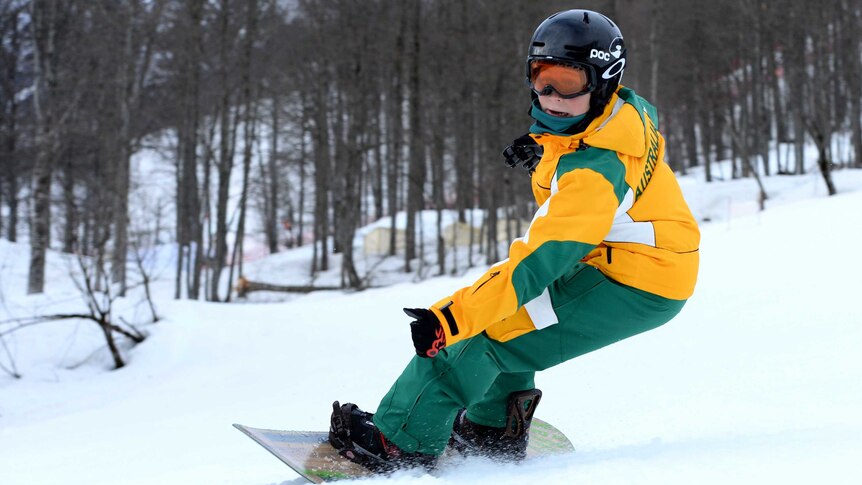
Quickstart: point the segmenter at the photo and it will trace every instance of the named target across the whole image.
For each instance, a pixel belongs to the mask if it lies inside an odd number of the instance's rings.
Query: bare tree
[[[28,293],[42,293],[44,289],[45,263],[46,253],[50,245],[51,217],[51,189],[56,155],[59,149],[59,121],[56,107],[57,77],[57,42],[63,19],[63,14],[56,0],[34,0],[31,4],[32,34],[34,41],[35,72],[33,101],[35,118],[35,143],[37,150],[33,172],[34,180],[34,211],[32,227],[30,267],[28,279]]]
[[[408,56],[410,60],[407,80],[409,119],[409,124],[408,128],[410,135],[407,188],[407,198],[405,240],[405,272],[412,271],[411,261],[416,258],[416,214],[424,208],[424,189],[426,173],[425,153],[420,118],[422,94],[420,90],[420,66],[422,51],[422,35],[421,30],[422,4],[421,0],[411,0],[409,4],[409,24],[410,52]]]
[[[0,13],[0,61],[0,98],[3,102],[0,106],[0,174],[0,207],[5,199],[8,207],[8,221],[6,221],[6,237],[11,241],[17,241],[19,187],[19,179],[22,166],[18,161],[20,154],[18,148],[19,126],[18,73],[21,56],[22,36],[27,34],[22,29],[21,18],[27,6],[24,2],[17,3],[8,2]],[[0,235],[3,231],[2,214],[0,216]]]
[[[183,281],[182,274],[187,276],[187,293],[190,298],[198,299],[202,256],[202,231],[197,168],[198,131],[200,124],[200,93],[201,61],[203,53],[202,25],[204,0],[192,0],[184,5],[180,12],[177,27],[182,33],[181,38],[179,70],[181,110],[178,122],[177,165],[177,232],[178,250],[175,297],[180,298]]]
[[[220,301],[219,285],[221,273],[226,264],[228,227],[227,223],[230,182],[234,163],[234,158],[237,118],[232,116],[234,112],[236,83],[231,74],[237,69],[234,63],[236,30],[230,21],[234,13],[228,0],[221,0],[218,18],[219,31],[218,42],[218,76],[221,92],[219,108],[219,154],[217,166],[218,182],[216,201],[216,215],[215,252],[212,264],[212,277],[209,292],[209,300]]]
[[[858,54],[862,48],[862,8],[848,0],[841,0],[841,6],[840,19],[842,23],[841,31],[844,37],[840,41],[845,47],[840,65],[846,66],[843,70],[847,91],[846,96],[850,104],[849,115],[851,138],[853,146],[854,160],[854,166],[862,169],[862,60]]]
[[[29,317],[16,318],[0,321],[0,341],[5,346],[5,338],[27,327],[51,322],[69,320],[84,320],[93,322],[100,328],[113,361],[114,369],[119,369],[126,365],[118,338],[126,338],[134,345],[141,343],[147,338],[146,333],[140,330],[136,325],[126,321],[116,313],[115,305],[119,296],[110,283],[108,274],[99,268],[101,262],[78,255],[75,259],[76,267],[70,267],[68,274],[78,289],[83,300],[85,310],[77,312],[37,314]],[[152,309],[152,300],[147,294],[147,297]]]
[[[802,120],[806,130],[817,147],[818,153],[817,164],[828,190],[829,195],[833,195],[837,192],[831,176],[832,166],[831,145],[833,132],[835,125],[834,116],[830,109],[831,101],[830,97],[835,94],[833,90],[823,88],[820,76],[813,77],[806,75],[806,82],[804,89],[805,111],[803,111]],[[815,52],[825,52],[828,45],[835,45],[828,31],[817,29],[811,29],[807,34]],[[834,22],[834,18],[828,17],[832,13],[830,9],[811,6],[810,17],[820,21],[822,25]],[[812,56],[814,65],[814,72],[827,72],[831,70],[825,55]]]
[[[30,207],[32,257],[28,291],[44,290],[44,260],[52,231],[61,238],[56,248],[108,259],[112,279],[124,293],[128,249],[130,160],[146,134],[175,132],[177,241],[176,297],[223,299],[229,240],[236,234],[236,252],[257,219],[270,252],[278,251],[282,221],[297,244],[308,226],[314,233],[312,273],[330,270],[331,253],[339,253],[344,286],[363,287],[352,245],[359,224],[391,215],[389,255],[400,251],[396,218],[407,216],[405,270],[436,261],[439,272],[458,269],[443,236],[444,210],[454,209],[463,223],[479,208],[487,213],[480,235],[466,251],[471,262],[477,247],[489,263],[502,258],[496,223],[505,219],[509,239],[513,220],[533,205],[529,186],[499,164],[501,148],[528,130],[530,94],[523,82],[525,46],[534,27],[549,14],[572,6],[562,0],[473,2],[465,0],[317,0],[105,1],[11,0],[0,5],[0,200],[4,205],[0,231],[15,240],[21,199]],[[762,188],[773,171],[769,158],[777,159],[779,174],[804,174],[806,142],[818,146],[818,166],[831,193],[833,172],[849,165],[862,166],[862,60],[862,7],[856,1],[840,0],[815,5],[791,1],[718,0],[695,5],[685,1],[584,0],[578,7],[596,9],[613,17],[625,34],[630,57],[624,82],[658,105],[671,167],[682,172],[701,165],[708,181],[718,180],[715,164],[729,160],[734,177],[754,177]],[[417,213],[432,205],[438,212],[435,244],[424,247]],[[234,166],[242,160],[245,194],[239,207],[229,199]],[[252,149],[264,135],[267,152],[254,165]],[[847,133],[851,144],[832,152],[839,133]],[[51,191],[57,195],[53,221]]]
[[[243,243],[245,235],[245,231],[250,172],[251,168],[253,147],[256,142],[256,132],[258,122],[256,92],[256,84],[251,78],[252,47],[257,40],[258,10],[257,0],[249,0],[247,4],[244,45],[243,49],[244,53],[241,69],[242,77],[241,86],[244,117],[243,118],[243,176],[242,191],[240,200],[239,217],[235,247],[233,253],[233,262],[230,273],[229,282],[233,281],[233,264],[239,264],[239,274],[242,274]]]
[[[165,1],[145,2],[135,0],[121,6],[115,15],[122,19],[122,61],[119,65],[116,95],[119,114],[119,125],[117,131],[117,158],[116,187],[113,211],[115,234],[112,268],[112,281],[120,284],[119,295],[124,296],[127,288],[126,275],[126,259],[128,242],[130,169],[131,157],[143,134],[140,129],[134,130],[133,121],[141,117],[143,88],[150,71],[156,34],[160,24]]]

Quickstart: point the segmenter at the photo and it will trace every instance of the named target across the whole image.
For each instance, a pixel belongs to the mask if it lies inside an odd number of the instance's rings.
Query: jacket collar
[[[593,120],[583,132],[573,135],[564,135],[546,134],[539,139],[541,144],[553,143],[575,149],[580,145],[581,141],[589,146],[611,150],[628,155],[640,158],[647,152],[647,135],[646,118],[649,114],[653,123],[657,124],[655,109],[631,90],[620,86],[610,99],[601,116]]]

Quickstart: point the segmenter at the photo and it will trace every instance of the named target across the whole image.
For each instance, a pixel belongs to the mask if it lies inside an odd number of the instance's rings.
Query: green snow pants
[[[386,437],[404,451],[439,455],[447,445],[458,409],[467,408],[467,416],[472,422],[488,426],[505,426],[507,399],[510,393],[534,388],[534,373],[637,334],[656,328],[673,318],[683,307],[685,300],[671,300],[614,282],[592,267],[581,263],[566,278],[565,288],[557,288],[551,295],[559,323],[523,335],[505,342],[491,340],[484,333],[442,349],[435,358],[414,357],[378,406],[374,422]]]

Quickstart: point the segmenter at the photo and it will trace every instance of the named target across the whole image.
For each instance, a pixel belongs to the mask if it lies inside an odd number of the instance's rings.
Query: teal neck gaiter
[[[557,117],[544,112],[539,103],[538,99],[533,100],[530,112],[531,117],[536,121],[530,128],[530,133],[537,134],[542,134],[547,133],[565,136],[575,134],[571,132],[572,128],[584,119],[586,114],[570,117]]]

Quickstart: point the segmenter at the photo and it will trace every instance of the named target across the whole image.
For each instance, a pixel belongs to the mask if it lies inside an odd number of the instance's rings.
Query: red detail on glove
[[[446,344],[445,339],[445,334],[442,327],[436,330],[436,338],[432,343],[430,349],[426,351],[426,356],[430,358],[434,357],[438,354],[440,349],[444,348]]]

